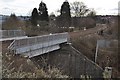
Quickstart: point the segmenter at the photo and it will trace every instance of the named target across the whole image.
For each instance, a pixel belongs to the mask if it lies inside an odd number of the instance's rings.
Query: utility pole
[[[99,47],[98,42],[97,40],[96,52],[95,55],[95,64],[97,60],[98,50],[98,45]]]

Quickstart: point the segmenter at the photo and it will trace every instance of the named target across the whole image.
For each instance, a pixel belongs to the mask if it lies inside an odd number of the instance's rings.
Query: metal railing
[[[2,38],[9,38],[14,37],[25,36],[25,32],[21,30],[0,30],[1,39]]]
[[[47,35],[32,37],[28,37],[23,39],[17,39],[12,43],[10,44],[13,44],[9,46],[9,49],[16,51],[16,54],[20,54],[25,52],[29,52],[30,51],[39,49],[49,47],[54,45],[58,45],[62,43],[64,43],[68,41],[69,37],[68,33],[59,33],[55,34]]]

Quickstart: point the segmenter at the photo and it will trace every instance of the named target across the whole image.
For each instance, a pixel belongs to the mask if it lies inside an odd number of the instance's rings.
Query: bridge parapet
[[[17,54],[23,54],[23,55],[27,53],[27,54],[29,57],[33,57],[38,55],[43,54],[47,52],[48,52],[59,49],[59,47],[60,49],[59,44],[63,43],[68,42],[69,37],[68,33],[56,33],[58,34],[46,35],[33,37],[29,37],[22,39],[17,39],[13,41],[13,44],[12,42],[8,48],[9,48],[9,49],[14,51],[16,55]],[[31,52],[34,51],[34,54]],[[35,55],[36,50],[37,52]],[[33,55],[28,54],[30,53]]]

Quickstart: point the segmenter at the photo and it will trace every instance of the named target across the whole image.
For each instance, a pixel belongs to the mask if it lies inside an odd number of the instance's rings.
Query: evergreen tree
[[[60,13],[61,13],[60,17],[62,18],[62,22],[64,23],[62,23],[64,27],[69,27],[71,22],[71,15],[70,10],[70,6],[68,1],[67,1],[63,2],[63,3],[61,7]]]
[[[48,19],[49,21],[48,14],[47,8],[45,3],[41,1],[40,5],[39,6],[39,10],[38,8],[39,12],[39,20],[42,21],[48,21]]]
[[[37,8],[34,8],[32,12],[31,21],[32,25],[37,26],[38,14]]]
[[[12,14],[10,15],[11,19],[18,20],[18,19],[15,14]]]

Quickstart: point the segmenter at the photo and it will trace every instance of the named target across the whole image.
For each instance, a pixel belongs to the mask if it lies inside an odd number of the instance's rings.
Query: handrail
[[[22,30],[0,30],[0,34],[3,36],[0,38],[8,38],[12,37],[25,36],[25,32]]]

